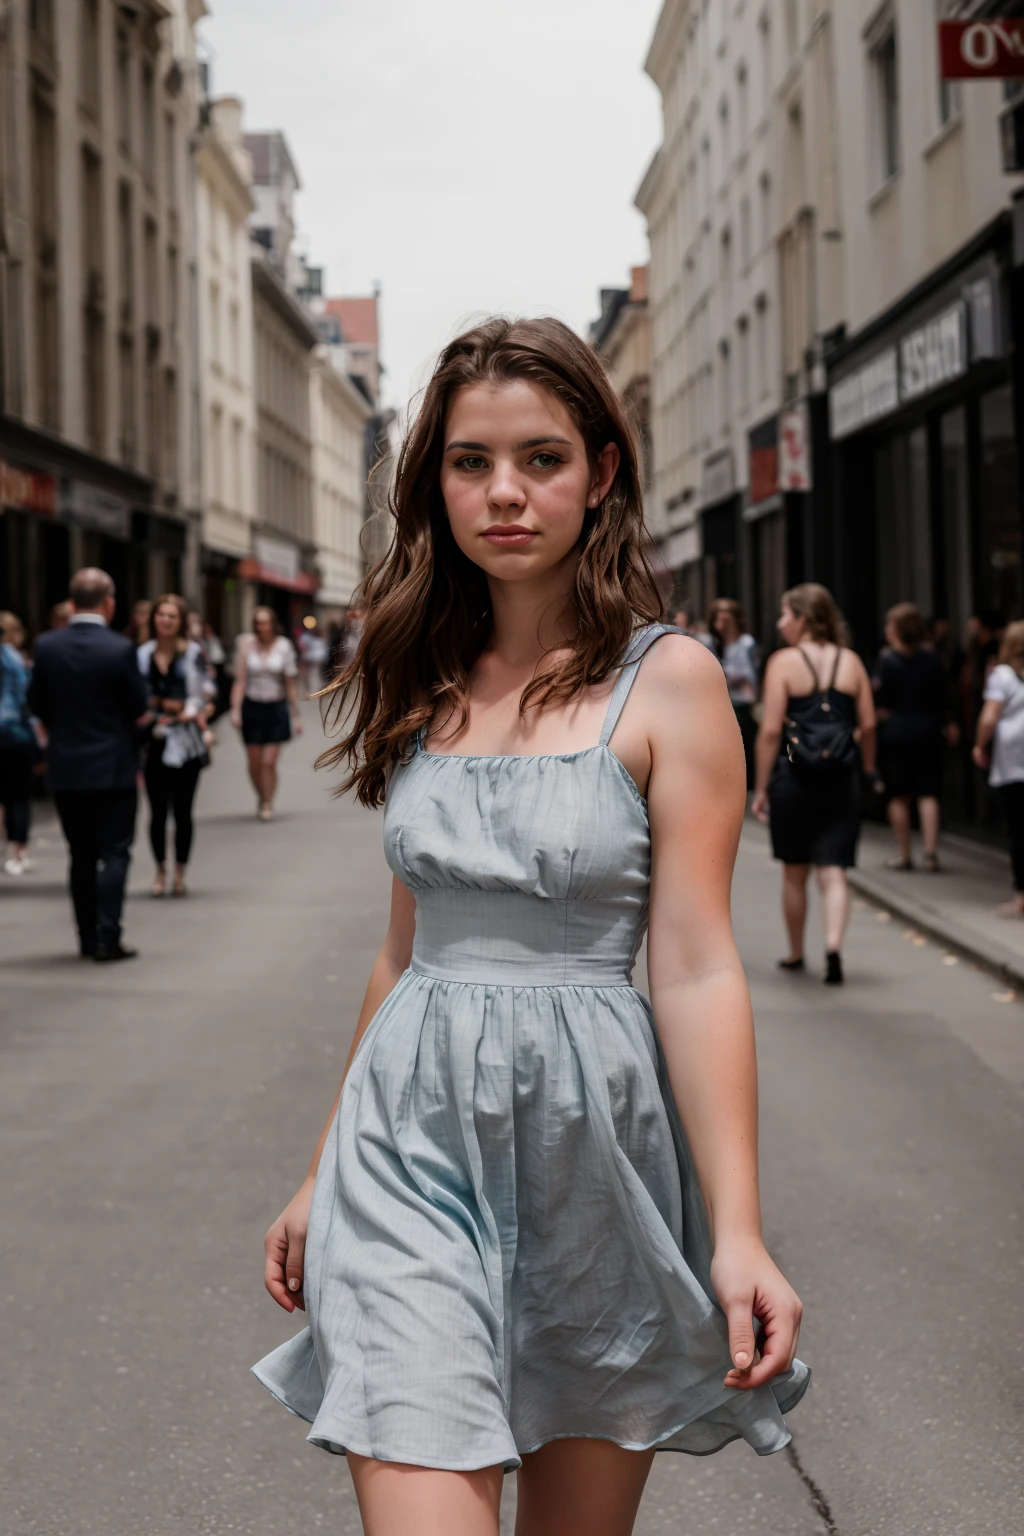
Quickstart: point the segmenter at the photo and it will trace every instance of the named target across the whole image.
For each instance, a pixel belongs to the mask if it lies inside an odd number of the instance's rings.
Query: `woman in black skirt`
[[[277,786],[277,763],[281,745],[303,731],[298,710],[298,666],[295,650],[290,640],[280,634],[274,610],[260,606],[253,614],[253,634],[242,637],[239,642],[231,704],[231,723],[241,731],[247,750],[249,776],[257,795],[257,815],[265,822],[272,818]]]
[[[819,584],[805,583],[783,594],[778,630],[787,647],[771,656],[765,672],[762,721],[756,749],[757,774],[753,810],[770,827],[773,856],[784,864],[783,911],[790,944],[789,955],[778,963],[786,971],[802,971],[808,875],[814,865],[823,902],[826,945],[825,981],[833,986],[843,981],[841,950],[850,912],[846,869],[855,864],[860,825],[860,770],[874,776],[876,724],[870,679],[858,656],[844,645],[845,625],[831,594]]]
[[[927,634],[925,619],[914,603],[897,603],[887,614],[885,628],[886,648],[876,662],[872,680],[880,725],[880,765],[888,799],[888,817],[897,842],[897,855],[887,863],[890,868],[909,871],[913,868],[911,853],[911,803],[916,800],[922,836],[924,868],[933,873],[939,871],[938,847],[944,740],[950,731],[947,671],[937,653],[926,644]]]

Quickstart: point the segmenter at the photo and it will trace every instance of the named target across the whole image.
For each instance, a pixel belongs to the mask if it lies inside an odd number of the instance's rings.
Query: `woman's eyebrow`
[[[521,451],[554,443],[572,447],[571,440],[555,435],[549,435],[522,441],[514,445],[514,451]],[[446,446],[445,452],[456,450],[483,452],[490,451],[488,445],[479,442],[460,440],[454,440]]]
[[[478,442],[455,440],[446,445],[445,452],[456,450],[468,450],[484,452],[489,450],[486,444]]]

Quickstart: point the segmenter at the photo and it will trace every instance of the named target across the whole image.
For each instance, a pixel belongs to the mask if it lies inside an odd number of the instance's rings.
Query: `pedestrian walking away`
[[[249,776],[257,795],[257,814],[261,820],[268,821],[272,818],[277,787],[277,764],[281,745],[303,731],[298,709],[298,667],[295,649],[290,640],[280,634],[276,616],[270,607],[259,607],[253,612],[253,634],[241,637],[238,645],[231,705],[232,724],[241,731],[247,751]]]
[[[174,896],[186,895],[186,869],[193,844],[193,804],[201,771],[210,763],[205,736],[208,712],[214,708],[205,688],[206,672],[199,643],[186,637],[187,607],[182,596],[166,593],[155,600],[151,619],[155,637],[138,648],[138,668],[148,684],[153,723],[145,754],[145,784],[150,807],[150,843],[156,868],[152,888],[153,897],[162,897],[167,890],[166,833],[168,814],[173,814],[175,827],[175,869],[171,889]]]
[[[846,869],[855,864],[861,817],[860,769],[876,782],[876,719],[870,681],[860,658],[844,645],[845,625],[830,592],[816,583],[804,583],[783,594],[778,630],[787,647],[771,655],[765,671],[762,720],[756,747],[756,784],[752,809],[758,818],[769,823],[773,856],[783,864],[783,911],[790,951],[778,964],[789,972],[803,971],[808,877],[813,865],[823,902],[826,945],[824,980],[833,986],[843,982],[842,948],[848,922],[850,903]]]
[[[732,704],[740,727],[746,765],[748,790],[754,788],[754,745],[757,733],[753,712],[758,695],[760,657],[757,642],[748,630],[745,614],[740,604],[732,599],[720,598],[711,604],[709,623],[715,649],[724,670]]]
[[[709,1453],[740,1437],[763,1455],[788,1444],[784,1413],[802,1397],[810,1372],[795,1357],[801,1304],[763,1247],[757,1189],[756,1072],[749,995],[730,926],[730,886],[745,802],[742,749],[721,668],[702,647],[658,622],[662,601],[643,553],[642,481],[632,429],[595,352],[559,321],[491,319],[444,350],[397,465],[392,550],[369,579],[361,650],[334,686],[336,741],[322,757],[367,806],[385,805],[384,846],[393,877],[390,925],[371,975],[342,1086],[298,1193],[266,1234],[266,1288],[287,1312],[304,1306],[310,1326],[254,1367],[261,1382],[311,1425],[312,1444],[347,1454],[366,1531],[497,1536],[502,1472],[519,1468],[518,1518],[525,1529],[620,1536],[630,1531],[656,1449]],[[632,965],[649,919],[650,1004],[631,984]]]
[[[879,725],[879,770],[885,785],[888,817],[897,842],[897,853],[887,867],[911,871],[911,806],[917,804],[923,843],[923,861],[926,871],[939,872],[938,847],[944,742],[957,739],[949,717],[948,673],[939,655],[926,644],[927,626],[922,612],[910,602],[894,605],[887,614],[885,628],[887,647],[879,656],[871,676]]]
[[[989,770],[989,783],[999,796],[1008,830],[1015,899],[999,910],[1006,917],[1024,917],[1024,621],[1015,621],[1006,628],[998,655],[998,663],[990,673],[985,686],[985,700],[978,723],[973,755],[976,766]]]
[[[136,952],[122,943],[121,920],[125,886],[134,834],[137,802],[138,730],[145,722],[148,690],[137,666],[135,645],[108,628],[115,610],[114,582],[105,571],[89,567],[74,575],[69,593],[74,609],[68,628],[45,633],[38,639],[28,705],[48,730],[48,777],[70,853],[70,886],[82,955],[106,962],[132,958]]]
[[[31,808],[35,770],[40,757],[38,740],[28,703],[29,670],[23,652],[25,637],[24,626],[15,614],[3,610],[0,614],[0,806],[3,810],[7,853],[4,869],[11,877],[21,877],[29,870],[28,847],[31,822]]]

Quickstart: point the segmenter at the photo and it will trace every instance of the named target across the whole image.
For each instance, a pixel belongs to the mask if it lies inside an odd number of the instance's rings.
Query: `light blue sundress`
[[[630,982],[648,913],[650,842],[646,804],[609,743],[642,657],[667,628],[653,625],[634,637],[615,686],[598,746],[577,752],[536,756],[455,756],[416,751],[392,776],[383,834],[388,864],[417,897],[412,963],[374,1017],[352,1064],[317,1174],[306,1247],[304,1289],[309,1326],[258,1364],[254,1373],[284,1405],[313,1425],[308,1439],[327,1450],[439,1468],[517,1467],[522,1456],[556,1437],[601,1437],[628,1447],[711,1453],[741,1435],[762,1455],[779,1450],[790,1440],[782,1415],[803,1396],[811,1373],[802,1363],[767,1387],[745,1392],[722,1387],[730,1363],[726,1322],[711,1292],[709,1232],[698,1184],[672,1098],[649,1004]]]

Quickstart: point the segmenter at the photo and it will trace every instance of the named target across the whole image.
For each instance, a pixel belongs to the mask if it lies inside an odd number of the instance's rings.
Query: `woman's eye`
[[[542,469],[549,469],[563,462],[560,456],[554,453],[546,451],[541,451],[532,458],[531,463]]]
[[[466,455],[456,461],[456,467],[463,470],[472,471],[476,471],[486,466],[486,462],[480,455]]]

